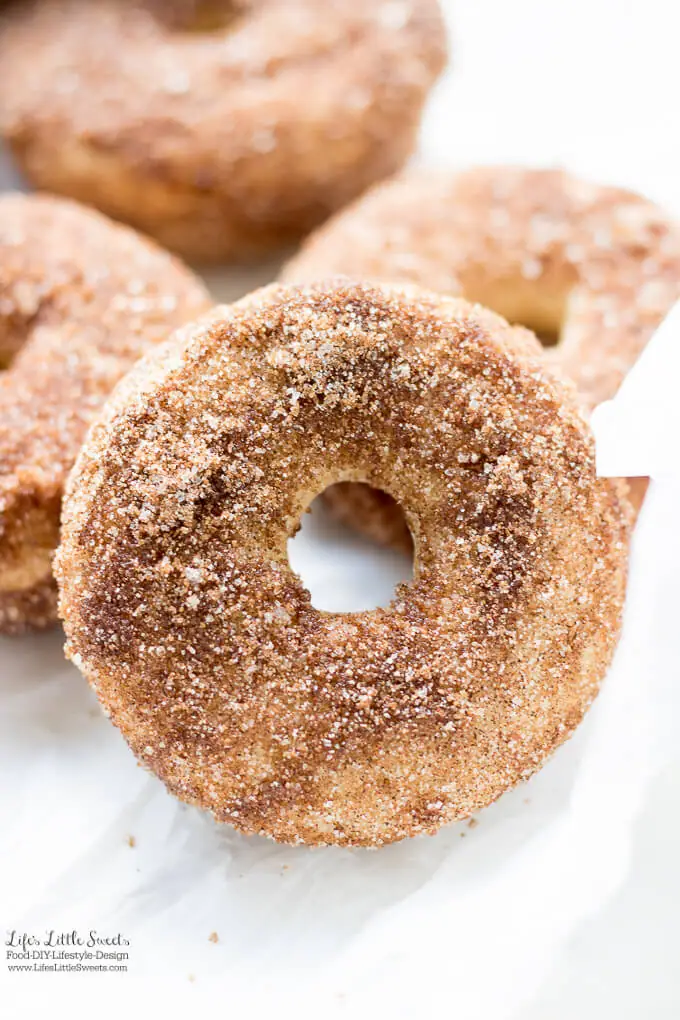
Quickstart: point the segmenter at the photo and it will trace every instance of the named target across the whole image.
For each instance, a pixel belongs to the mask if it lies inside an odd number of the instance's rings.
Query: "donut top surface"
[[[443,293],[462,295],[496,310],[511,322],[521,322],[559,345],[545,351],[548,360],[575,381],[588,407],[611,397],[673,302],[680,297],[680,229],[657,205],[629,191],[592,184],[561,171],[495,166],[458,173],[427,171],[407,172],[376,188],[315,233],[282,273],[285,281],[305,280],[337,274],[415,283]]]
[[[50,577],[49,558],[57,543],[61,491],[89,424],[119,379],[141,354],[180,324],[209,308],[209,298],[202,284],[181,264],[141,236],[71,202],[46,196],[9,193],[0,196],[0,354],[4,370],[0,372],[0,594],[14,594]],[[10,609],[0,600],[0,625]]]
[[[293,842],[375,845],[434,829],[489,802],[535,768],[571,732],[595,693],[615,646],[623,597],[628,519],[616,483],[596,480],[592,437],[572,395],[545,371],[535,338],[481,308],[420,291],[331,282],[306,288],[272,286],[210,316],[143,361],[122,384],[88,438],[71,479],[57,568],[69,651],[136,753],[179,795],[242,829]],[[399,588],[389,608],[353,614],[321,613],[287,562],[287,542],[309,502],[328,484],[342,479],[365,480],[391,493],[405,510],[416,545],[415,581]]]

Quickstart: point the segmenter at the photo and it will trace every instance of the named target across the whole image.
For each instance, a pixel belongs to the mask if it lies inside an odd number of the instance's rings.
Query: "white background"
[[[663,527],[666,541],[678,547],[674,516],[641,532],[626,658],[581,731],[532,782],[480,816],[478,828],[452,827],[433,840],[401,845],[376,854],[291,851],[216,828],[196,812],[181,809],[135,763],[74,670],[61,662],[59,634],[0,644],[0,925],[119,928],[131,937],[131,975],[76,979],[67,987],[73,1016],[157,976],[153,1008],[170,1016],[205,997],[229,1014],[263,1015],[267,994],[283,1013],[309,992],[315,1012],[404,1016],[539,1020],[615,1017],[619,1020],[663,1020],[680,1016],[679,950],[680,756],[674,739],[680,708],[680,659],[656,653],[671,636],[680,603],[670,576],[660,602],[662,559],[648,534]],[[452,68],[433,97],[424,128],[420,159],[441,164],[510,161],[565,165],[591,177],[635,186],[680,214],[678,8],[673,0],[459,0],[449,12],[454,35]],[[404,567],[394,556],[374,554],[313,517],[294,563],[316,569],[309,586],[342,606],[369,589],[383,594]],[[56,1005],[67,978],[37,975],[30,989],[23,976],[6,985],[15,1016],[32,1016],[32,995]],[[216,291],[229,297],[272,275],[269,266],[259,273],[210,274]],[[398,945],[396,914],[401,908],[412,923],[413,945]],[[428,895],[436,943],[419,959],[416,941],[425,945]],[[337,953],[359,956],[338,979],[330,966]],[[223,1000],[211,990],[220,981]]]

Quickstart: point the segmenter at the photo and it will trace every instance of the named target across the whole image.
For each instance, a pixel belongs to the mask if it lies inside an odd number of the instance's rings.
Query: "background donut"
[[[587,409],[611,397],[672,304],[680,297],[680,229],[658,206],[630,191],[588,183],[562,171],[497,166],[457,172],[410,171],[378,187],[316,232],[283,270],[284,281],[301,281],[341,274],[353,277],[411,282],[476,301],[535,331],[543,342],[549,366],[575,383]],[[377,540],[402,547],[406,541],[404,518],[390,503],[368,491],[348,484],[327,495],[334,513]],[[631,498],[640,506],[647,482],[631,478]]]
[[[129,229],[115,225],[101,215],[62,199],[6,193],[0,196],[0,378],[0,631],[6,633],[46,626],[56,620],[56,592],[50,562],[58,541],[62,489],[88,427],[117,381],[149,346],[167,337],[169,330],[209,307],[209,298],[201,283],[176,260]]]
[[[135,752],[178,795],[244,831],[307,844],[378,845],[436,829],[489,803],[536,768],[579,722],[607,669],[618,635],[625,583],[629,518],[619,483],[595,479],[593,437],[572,395],[545,369],[535,338],[483,309],[428,293],[345,283],[304,288],[270,287],[210,316],[143,361],[121,386],[83,447],[69,484],[57,569],[69,651]],[[288,562],[287,543],[307,505],[331,480],[358,476],[392,492],[406,510],[416,542],[415,580],[398,588],[390,607],[348,615],[320,612]]]
[[[0,64],[4,78],[0,98],[0,128],[24,173],[38,186],[87,202],[151,235],[192,260],[243,259],[298,238],[373,183],[395,171],[412,151],[426,95],[445,63],[445,31],[437,0],[349,0],[328,4],[313,0],[234,0],[153,2],[148,0],[32,0],[14,5],[0,21]]]

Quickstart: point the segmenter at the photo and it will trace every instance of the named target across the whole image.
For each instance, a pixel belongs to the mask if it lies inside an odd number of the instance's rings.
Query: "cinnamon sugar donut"
[[[70,480],[57,570],[69,650],[136,754],[179,796],[242,830],[293,843],[375,846],[426,832],[478,810],[533,771],[573,730],[597,691],[617,641],[624,590],[629,522],[619,483],[596,479],[592,436],[571,394],[545,370],[535,338],[482,308],[422,291],[345,283],[296,288],[272,286],[213,314],[143,361],[124,382],[86,442]],[[318,611],[287,560],[287,542],[307,505],[330,481],[363,479],[391,493],[403,506],[416,543],[415,579],[399,587],[389,608],[345,615]]]
[[[337,274],[409,282],[479,302],[543,335],[548,363],[575,382],[588,409],[612,396],[670,307],[680,296],[680,230],[659,207],[630,191],[591,184],[561,171],[498,167],[480,168],[460,173],[424,171],[406,173],[379,187],[318,231],[284,270],[283,280],[300,281]],[[407,539],[403,517],[394,507],[365,489],[347,485],[326,494],[335,513],[379,541],[403,546]],[[631,492],[635,505],[640,506],[647,483],[634,478]]]
[[[148,233],[192,260],[210,261],[248,257],[295,240],[377,180],[395,171],[412,151],[425,98],[445,62],[445,32],[437,0],[348,0],[328,5],[315,0],[53,0],[18,2],[0,23],[0,65],[4,71],[0,102],[0,128],[26,175],[39,186],[85,201]]]
[[[51,571],[51,557],[58,543],[60,505],[63,486],[88,426],[116,382],[144,350],[208,306],[208,294],[190,272],[146,240],[91,211],[64,200],[8,193],[0,196],[0,357],[4,369],[0,374],[0,632],[9,633],[46,626],[56,620],[56,590]]]

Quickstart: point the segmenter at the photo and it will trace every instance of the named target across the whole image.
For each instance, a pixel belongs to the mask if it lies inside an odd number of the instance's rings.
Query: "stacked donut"
[[[91,204],[149,234],[189,259],[204,261],[242,259],[296,239],[378,179],[398,169],[412,150],[426,94],[445,62],[444,32],[437,0],[347,0],[335,5],[306,0],[28,0],[12,5],[0,28],[0,64],[3,70],[0,128],[25,173],[35,185]]]
[[[56,590],[51,571],[51,558],[58,543],[61,500],[64,483],[89,426],[115,384],[148,347],[166,338],[168,331],[209,308],[208,293],[190,271],[152,243],[95,212],[62,199],[9,193],[0,196],[0,348],[5,369],[0,374],[0,629],[7,634],[56,622]]]
[[[313,236],[275,284],[212,312],[203,283],[155,243],[75,202],[46,195],[0,197],[0,547],[0,628],[9,634],[63,620],[68,650],[133,751],[177,796],[248,832],[292,843],[379,846],[468,816],[535,771],[577,726],[599,689],[619,638],[633,510],[626,481],[598,480],[587,410],[612,393],[680,289],[680,234],[653,205],[627,192],[591,186],[559,173],[497,168],[450,176],[407,174],[375,188]],[[0,16],[0,129],[29,179],[44,188],[93,204],[195,260],[246,259],[299,237],[403,163],[413,146],[423,103],[445,60],[436,0],[354,0],[326,7],[313,0],[171,0],[28,0]],[[287,561],[287,543],[312,500],[327,489],[338,512],[382,541],[414,546],[415,574],[385,609],[349,614],[321,613]]]

